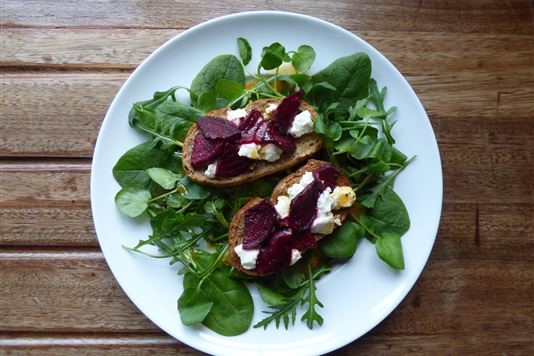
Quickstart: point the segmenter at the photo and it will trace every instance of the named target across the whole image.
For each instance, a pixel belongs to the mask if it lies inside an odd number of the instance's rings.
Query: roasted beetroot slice
[[[262,121],[262,116],[260,111],[254,108],[245,119],[243,119],[237,129],[241,132],[241,138],[239,142],[242,143],[249,143],[254,142],[254,135],[257,129],[258,125],[260,125]]]
[[[244,249],[253,249],[258,247],[270,234],[274,227],[277,214],[275,208],[269,200],[265,199],[245,212],[244,223],[243,246]]]
[[[285,152],[293,152],[296,150],[296,146],[294,138],[289,135],[281,133],[278,128],[275,122],[272,119],[269,123],[268,129],[264,135],[263,140],[265,142],[273,143]]]
[[[331,164],[324,164],[319,168],[313,171],[313,176],[322,182],[325,188],[328,187],[332,189],[335,187],[338,178],[340,174],[340,172],[338,168]]]
[[[209,139],[220,140],[227,142],[235,140],[239,138],[241,134],[238,128],[233,124],[229,121],[225,119],[220,117],[205,116],[201,117],[197,120],[197,125],[203,136]]]
[[[274,119],[281,133],[287,133],[293,122],[294,117],[298,114],[300,105],[302,99],[303,93],[301,90],[284,98],[278,106],[275,113]]]
[[[290,229],[285,229],[273,233],[265,247],[261,248],[256,261],[256,270],[261,274],[266,274],[280,270],[289,266],[291,261],[291,249],[290,244],[292,240],[293,234]]]
[[[322,183],[315,178],[305,189],[292,199],[290,206],[289,219],[289,226],[296,231],[304,231],[309,230],[316,215],[316,207],[318,198],[322,190]]]
[[[298,234],[294,235],[290,245],[291,249],[296,249],[301,252],[303,252],[311,248],[315,248],[317,247],[317,243],[315,239],[311,233],[307,231],[306,232],[302,232]]]
[[[195,137],[191,153],[191,164],[194,169],[198,169],[205,168],[209,164],[214,162],[219,156],[222,153],[225,143],[223,142],[206,139],[203,135],[199,134]]]
[[[233,177],[243,173],[247,171],[253,162],[250,158],[244,157],[238,155],[238,146],[230,144],[226,144],[220,156],[221,157],[218,162],[215,173],[215,177]]]

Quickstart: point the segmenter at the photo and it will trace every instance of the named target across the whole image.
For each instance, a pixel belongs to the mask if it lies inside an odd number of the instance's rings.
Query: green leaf
[[[117,182],[122,186],[132,185],[133,184],[145,187],[149,185],[151,179],[146,170],[153,167],[164,166],[170,157],[169,153],[163,150],[158,149],[153,141],[148,141],[132,148],[121,156],[113,168],[112,173]]]
[[[300,265],[299,267],[293,266],[290,267],[282,270],[282,277],[284,282],[289,288],[294,289],[299,288],[304,281],[306,280],[306,275],[300,271]]]
[[[245,85],[245,74],[241,63],[238,58],[233,55],[220,55],[211,60],[207,65],[203,67],[193,80],[191,84],[190,93],[192,105],[198,108],[198,99],[202,93],[209,92],[216,96],[217,94],[215,87],[220,79],[226,79]]]
[[[249,43],[245,38],[239,37],[238,39],[237,37],[237,42],[239,53],[240,56],[244,65],[247,65],[250,61],[252,57],[252,51],[251,47]]]
[[[186,288],[178,300],[178,309],[182,323],[186,325],[192,325],[200,323],[204,320],[212,308],[214,303],[210,301],[207,295],[202,290],[195,288]]]
[[[302,73],[308,71],[311,67],[316,58],[316,54],[314,50],[311,46],[303,45],[298,48],[298,51],[293,54],[292,58],[292,62],[293,66],[298,72]]]
[[[124,214],[130,217],[136,217],[140,215],[147,209],[149,200],[151,199],[151,195],[149,191],[141,186],[135,185],[131,185],[123,188],[116,194],[115,198],[115,202],[118,209]]]
[[[402,246],[401,242],[400,235],[396,233],[385,233],[377,239],[375,246],[376,250],[379,257],[385,262],[392,267],[396,269],[402,270],[405,268],[403,254]]]
[[[192,181],[188,177],[184,177],[181,181],[181,184],[185,187],[186,193],[182,196],[189,200],[202,200],[208,198],[211,194],[210,190],[206,187],[198,184]]]
[[[336,122],[331,121],[327,119],[322,115],[319,114],[316,119],[314,123],[314,129],[316,133],[323,134],[327,138],[333,141],[337,141],[341,138],[342,134],[342,128],[340,124]]]
[[[335,101],[341,103],[337,110],[339,116],[348,116],[348,109],[355,104],[358,99],[362,99],[366,97],[368,93],[368,89],[371,73],[371,62],[367,54],[359,52],[345,57],[338,58],[324,69],[313,75],[312,80],[315,83],[327,82],[337,90],[334,91],[324,91],[320,97],[316,97],[315,104],[323,109]]]
[[[169,97],[175,99],[175,92],[181,87],[173,87],[163,92],[155,92],[152,99],[142,101],[135,103],[129,113],[129,123],[132,127],[136,127],[136,122],[140,121],[152,128],[153,123],[153,119],[147,116],[142,117],[141,113],[146,109],[145,113],[153,112],[159,105],[167,101]],[[138,111],[140,110],[135,108],[141,108],[144,110]]]
[[[410,228],[410,222],[408,212],[402,200],[390,187],[386,187],[382,195],[378,197],[372,209],[365,209],[359,218],[362,223],[367,229],[372,231],[376,235],[382,235],[385,233],[394,233],[401,236]]]
[[[233,101],[242,95],[244,91],[244,85],[231,80],[224,79],[220,79],[216,85],[216,91],[219,96],[229,101]]]
[[[202,290],[206,294],[209,301],[213,302],[211,309],[203,321],[203,324],[210,329],[224,336],[234,336],[244,333],[249,327],[252,320],[254,309],[252,298],[246,286],[240,281],[231,279],[228,274],[228,270],[216,270],[206,277],[202,285]],[[195,275],[189,273],[184,276],[184,289],[197,287],[200,281]]]
[[[274,290],[261,284],[257,284],[258,291],[262,299],[266,304],[274,306],[279,306],[283,305],[287,302],[287,298],[281,294]]]
[[[317,307],[323,307],[323,305],[318,299],[316,295],[316,290],[317,288],[314,282],[314,279],[312,275],[312,271],[310,265],[308,264],[308,268],[307,293],[303,299],[301,304],[303,305],[307,304],[308,306],[307,311],[302,315],[301,321],[305,321],[309,329],[313,329],[314,323],[317,323],[320,327],[323,323],[323,319],[315,309]]]
[[[260,62],[260,67],[265,68],[263,69],[270,70],[278,67],[285,61],[289,61],[290,59],[288,55],[285,51],[285,47],[279,43],[275,42],[269,46],[263,48],[261,61]]]
[[[171,171],[163,168],[156,167],[150,168],[146,170],[147,174],[151,177],[151,179],[165,189],[170,190],[175,188],[178,181],[181,177],[177,175]]]
[[[216,96],[211,92],[205,92],[201,94],[200,95],[198,99],[197,106],[201,111],[208,112],[216,109],[217,107],[216,100]]]
[[[360,238],[365,234],[365,230],[358,224],[346,220],[343,225],[337,228],[334,233],[321,240],[321,248],[328,257],[337,258],[349,258],[353,256],[356,250]]]

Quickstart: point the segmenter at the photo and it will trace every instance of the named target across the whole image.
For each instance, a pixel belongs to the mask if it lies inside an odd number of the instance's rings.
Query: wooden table
[[[430,259],[420,279],[399,307],[374,330],[341,350],[340,354],[403,354],[407,352],[433,354],[534,354],[534,6],[532,1],[507,0],[451,1],[247,1],[216,2],[212,1],[79,1],[3,0],[2,5],[1,68],[1,253],[0,324],[2,353],[46,355],[115,353],[120,354],[195,354],[194,350],[167,336],[138,311],[122,291],[109,270],[97,244],[90,212],[89,179],[93,149],[101,122],[112,99],[132,70],[155,48],[181,31],[208,19],[239,11],[263,9],[294,11],[316,16],[344,27],[362,37],[388,57],[407,78],[425,106],[439,142],[444,172],[444,203],[440,230]]]

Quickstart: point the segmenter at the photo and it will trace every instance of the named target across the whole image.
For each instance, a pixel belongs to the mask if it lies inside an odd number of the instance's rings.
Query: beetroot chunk
[[[340,174],[340,172],[338,168],[331,164],[326,164],[313,171],[314,178],[320,180],[323,184],[325,188],[329,187],[329,188],[333,189]]]
[[[238,155],[239,148],[237,145],[229,144],[225,144],[223,151],[220,155],[220,159],[216,167],[215,176],[218,177],[231,177],[236,176],[243,173],[247,171],[253,162],[250,158],[244,157]]]
[[[225,119],[220,117],[205,116],[201,117],[197,120],[197,125],[203,136],[209,139],[214,139],[221,140],[227,142],[232,141],[240,137],[241,134],[237,127],[229,121]]]
[[[263,139],[266,142],[273,143],[285,152],[292,152],[296,150],[296,146],[294,138],[289,135],[281,133],[278,128],[275,122],[272,119],[269,123],[268,129],[265,133]]]
[[[261,244],[269,235],[273,229],[277,213],[274,207],[270,201],[265,199],[245,212],[244,223],[243,249],[253,249],[261,245]]]
[[[287,133],[293,122],[294,117],[298,114],[301,101],[303,95],[303,91],[299,91],[284,98],[278,106],[275,114],[274,119],[281,133]]]
[[[225,143],[223,142],[206,139],[204,136],[199,134],[200,135],[196,135],[193,145],[191,153],[191,164],[194,169],[198,169],[205,168],[209,164],[215,161],[219,156],[222,153]]]
[[[317,201],[322,190],[322,183],[315,178],[305,189],[293,198],[290,205],[289,220],[289,226],[296,231],[302,231],[309,230],[316,216],[316,209]]]
[[[317,243],[315,239],[312,234],[308,231],[304,232],[302,232],[293,236],[293,238],[291,241],[290,245],[291,249],[296,249],[300,252],[303,252],[311,248],[313,248],[317,247]]]
[[[241,132],[241,138],[240,143],[249,143],[254,142],[255,131],[256,132],[259,125],[263,122],[261,113],[258,109],[253,109],[245,119],[243,119],[237,129]]]
[[[265,274],[279,270],[288,267],[291,261],[291,249],[290,244],[293,234],[290,228],[275,232],[270,238],[267,245],[261,248],[256,261],[256,270],[261,274]]]

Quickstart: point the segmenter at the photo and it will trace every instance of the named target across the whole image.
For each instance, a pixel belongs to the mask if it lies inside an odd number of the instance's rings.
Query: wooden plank
[[[2,132],[0,140],[0,156],[13,156],[91,157],[100,125],[113,97],[126,78],[127,73],[45,73],[36,72],[23,74],[17,73],[5,74],[0,85],[2,92],[0,100],[2,107],[0,125]],[[531,124],[534,113],[534,65],[530,68],[505,68],[501,70],[455,73],[443,73],[439,76],[419,75],[408,78],[425,106],[436,131],[438,139],[457,144],[490,143],[523,144],[532,146],[534,128]],[[38,96],[24,95],[30,92],[39,92]],[[88,92],[92,93],[91,98],[86,97]]]
[[[124,331],[153,331],[157,328],[141,315],[120,289],[110,273],[101,254],[97,252],[66,252],[60,251],[40,252],[9,251],[0,254],[1,282],[0,297],[4,300],[10,300],[10,308],[1,308],[0,313],[1,323],[0,331],[35,332],[101,332]],[[534,272],[530,267],[532,263],[518,260],[500,262],[455,258],[444,260],[431,258],[421,278],[407,298],[399,307],[381,326],[380,335],[437,335],[461,331],[468,335],[475,333],[482,337],[509,330],[516,336],[525,339],[533,326],[531,316],[534,310],[531,298],[532,294]]]
[[[533,18],[532,3],[526,0],[483,0],[466,2],[427,2],[415,0],[392,3],[388,1],[345,0],[337,1],[325,11],[323,1],[309,1],[299,0],[291,2],[277,0],[267,3],[260,3],[263,10],[277,10],[298,12],[322,18],[349,29],[370,30],[383,30],[410,31],[457,32],[514,33],[531,34]],[[108,27],[177,28],[188,28],[211,18],[239,11],[257,11],[259,2],[249,1],[233,2],[231,6],[224,3],[215,4],[207,2],[193,3],[182,0],[171,2],[160,1],[148,5],[143,2],[117,1],[100,3],[96,6],[90,2],[86,2],[69,5],[62,2],[52,2],[41,0],[29,0],[22,2],[14,0],[5,0],[3,4],[3,13],[2,22],[8,26],[87,27]]]
[[[20,74],[4,75],[0,84],[2,94],[0,100],[2,108],[1,112],[0,129],[2,133],[0,141],[0,155],[62,156],[91,157],[100,125],[114,96],[126,78],[126,74],[120,74],[53,73],[55,74],[34,75]],[[27,95],[27,93],[39,93],[39,95]]]
[[[57,356],[77,354],[81,356],[98,355],[111,352],[115,355],[148,355],[156,353],[160,355],[200,355],[200,353],[163,334],[138,334],[132,333],[116,335],[100,334],[86,336],[75,334],[58,335],[54,334],[35,335],[26,333],[2,336],[3,349],[7,355],[44,355]],[[488,340],[476,335],[467,335],[459,331],[455,333],[435,335],[381,335],[379,326],[378,328],[354,342],[336,351],[336,355],[373,354],[371,355],[397,354],[401,355],[415,353],[419,355],[454,354],[478,354],[482,353],[503,354],[526,354],[534,348],[532,339],[499,333],[491,336]]]
[[[2,52],[0,52],[0,66],[21,67],[36,66],[82,68],[134,68],[154,50],[159,46],[182,31],[173,29],[86,29],[8,28],[3,30]],[[460,34],[421,32],[371,31],[362,32],[358,30],[354,32],[378,49],[404,73],[409,75],[426,74],[438,74],[447,71],[469,71],[492,70],[512,67],[516,68],[531,68],[533,64],[534,49],[532,36],[501,34]],[[507,52],[507,56],[495,55],[503,52]]]

